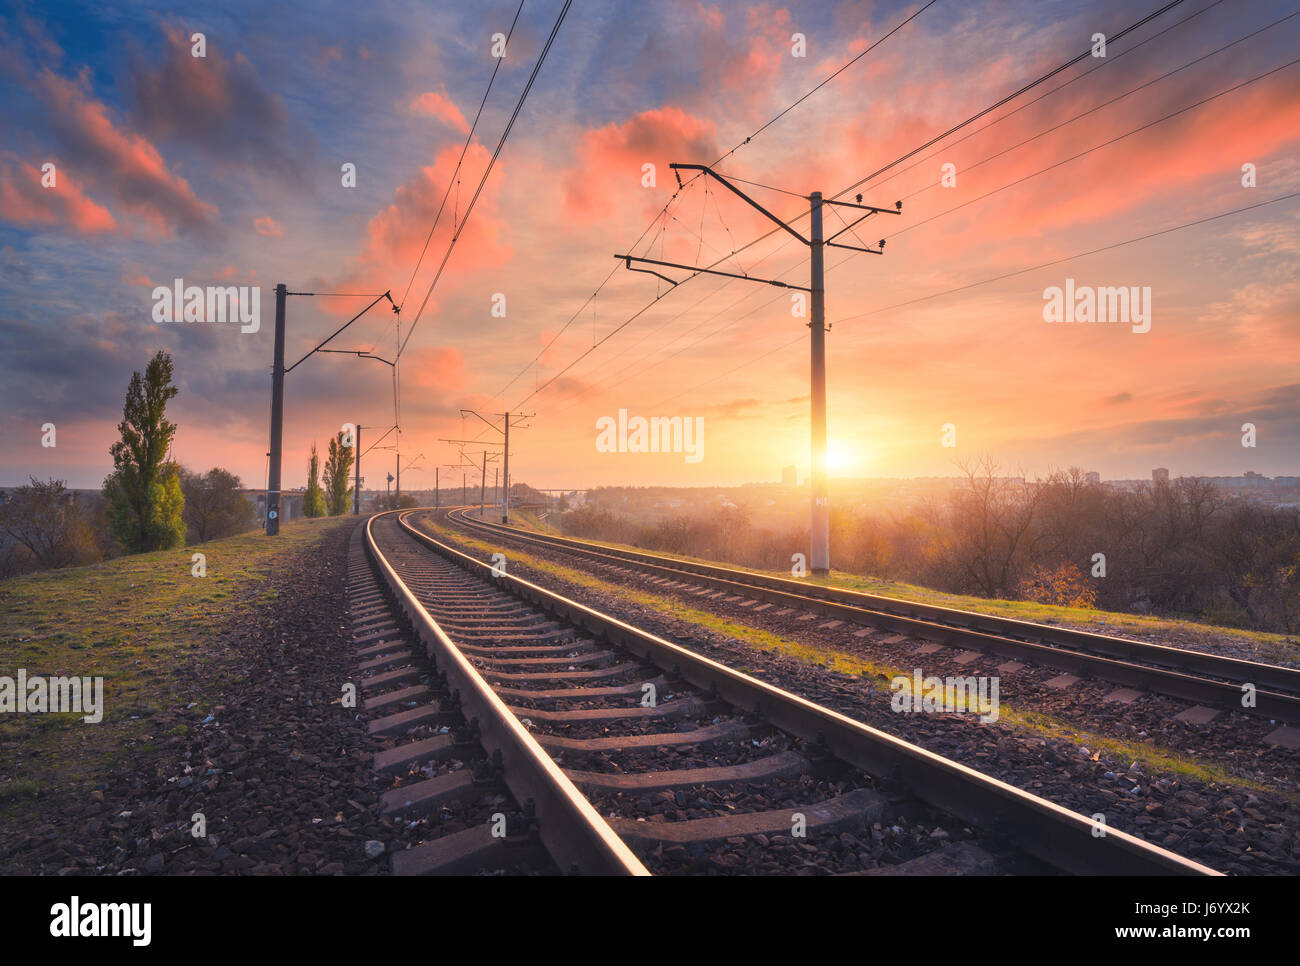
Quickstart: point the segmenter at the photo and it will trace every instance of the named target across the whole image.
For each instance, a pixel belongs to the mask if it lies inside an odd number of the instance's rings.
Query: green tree
[[[321,517],[326,515],[327,509],[324,493],[319,482],[319,458],[316,445],[313,441],[309,463],[309,475],[304,502],[304,516],[309,517]]]
[[[176,547],[185,544],[186,527],[183,517],[184,498],[181,490],[178,466],[164,461],[177,427],[165,418],[166,403],[180,391],[172,384],[173,364],[169,355],[160,349],[150,361],[143,375],[137,370],[130,379],[119,429],[122,438],[110,447],[115,469],[105,480],[103,490],[110,530],[115,539],[127,552],[136,553]]]
[[[205,474],[192,473],[181,468],[180,481],[184,502],[184,517],[188,530],[188,541],[194,543],[230,536],[253,529],[256,525],[256,510],[241,492],[242,484],[240,478],[222,468],[213,468]]]
[[[348,512],[352,491],[349,485],[349,476],[353,463],[353,448],[344,444],[344,433],[340,432],[330,440],[327,460],[324,473],[324,482],[329,515],[340,515]]]

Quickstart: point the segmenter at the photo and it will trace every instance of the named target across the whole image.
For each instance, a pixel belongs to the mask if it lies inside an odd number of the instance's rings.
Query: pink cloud
[[[445,393],[459,391],[464,385],[466,370],[464,359],[459,350],[450,346],[414,348],[404,354],[401,365],[403,382],[421,388]]]
[[[461,148],[453,146],[439,153],[432,164],[420,168],[407,182],[396,189],[393,202],[375,215],[368,224],[366,248],[355,264],[360,277],[350,281],[384,288],[392,284],[393,266],[402,266],[401,272],[408,272],[422,252],[448,184],[454,175]],[[452,258],[458,276],[507,263],[514,255],[506,239],[507,222],[498,215],[498,187],[505,176],[506,163],[498,161],[470,220],[459,227],[460,236]],[[455,188],[442,213],[412,297],[426,284],[456,230]],[[478,143],[470,145],[461,172],[460,216],[491,155]],[[442,284],[444,291],[454,279],[445,277]]]
[[[587,132],[578,147],[578,164],[564,179],[566,216],[576,221],[589,222],[608,215],[632,190],[640,190],[643,165],[649,163],[656,165],[656,181],[661,186],[671,183],[673,178],[668,163],[703,158],[711,162],[718,154],[714,125],[679,108],[670,106],[642,112],[622,123],[615,122]]]
[[[410,110],[417,115],[425,115],[433,117],[462,134],[467,135],[471,128],[460,110],[448,97],[444,88],[442,92],[425,92],[413,99],[410,105]]]
[[[270,216],[259,217],[254,219],[254,226],[257,233],[265,237],[278,238],[283,237],[283,227]]]
[[[118,205],[166,237],[172,235],[177,228],[192,229],[205,227],[217,208],[200,200],[185,179],[171,172],[157,148],[141,135],[121,129],[110,117],[107,105],[91,96],[87,72],[74,82],[45,69],[39,73],[33,87],[49,109],[53,125],[72,157],[69,165],[80,173],[93,174],[93,179],[114,192]]]
[[[0,158],[0,218],[21,225],[62,225],[82,234],[91,235],[118,231],[118,224],[108,209],[89,198],[79,183],[60,167],[56,167],[55,186],[42,187],[42,172],[32,165],[13,158]]]

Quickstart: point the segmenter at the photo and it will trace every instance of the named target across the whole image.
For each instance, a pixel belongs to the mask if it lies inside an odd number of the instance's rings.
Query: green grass
[[[0,782],[0,802],[8,802],[35,797],[41,789],[40,783],[30,779],[17,779],[9,781]]]
[[[832,647],[805,643],[699,608],[667,596],[630,589],[514,549],[507,554],[509,563],[520,563],[563,580],[632,602],[660,615],[685,621],[747,644],[760,651],[794,659],[852,676],[873,679],[886,684],[895,677],[911,677],[911,671]],[[1022,710],[1000,700],[998,725],[1038,737],[1068,741],[1102,752],[1125,767],[1136,760],[1148,774],[1163,773],[1205,782],[1226,783],[1257,791],[1274,791],[1269,786],[1231,773],[1220,764],[1147,743],[1106,737],[1053,716]],[[424,519],[418,525],[428,533],[489,555],[500,548]]]
[[[201,717],[219,700],[223,683],[238,672],[221,661],[229,655],[223,628],[257,601],[275,598],[264,585],[279,560],[298,549],[316,544],[334,528],[353,522],[349,516],[284,524],[278,539],[256,532],[180,549],[123,557],[90,566],[26,575],[0,584],[0,674],[12,677],[23,667],[29,675],[73,675],[104,678],[103,721],[86,724],[75,714],[0,714],[0,827],[11,828],[35,817],[22,811],[23,802],[45,790],[65,792],[95,784],[121,758],[189,732],[179,717]],[[206,577],[191,576],[191,555],[199,549],[206,555]]]

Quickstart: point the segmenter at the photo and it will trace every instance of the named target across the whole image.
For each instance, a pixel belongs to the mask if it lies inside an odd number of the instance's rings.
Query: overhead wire
[[[453,183],[459,188],[459,174],[469,147],[476,131],[487,101],[503,61],[505,57],[498,57],[495,64],[472,124],[467,135],[454,171],[449,179],[434,220],[406,287],[399,307],[404,307],[411,288],[435,232]],[[525,0],[521,0],[506,35],[505,47],[508,51],[510,40],[523,8]]]
[[[1092,56],[1092,47],[1036,78],[918,146],[831,196],[832,200],[838,199],[902,163],[954,133],[961,130],[1025,93],[1046,82],[1069,68]],[[521,405],[542,392],[584,359],[642,315],[668,293],[662,293],[638,309],[604,338],[586,350],[516,405]],[[1108,37],[1110,43],[1119,40],[1177,6],[1186,0],[1170,0],[1157,9]],[[783,230],[779,225],[764,233],[732,252],[732,257]],[[805,211],[785,221],[793,225],[809,215]],[[701,274],[695,271],[679,283],[672,291]],[[728,258],[720,258],[705,267],[711,270]],[[910,18],[878,42],[882,42],[913,18]]]
[[[572,0],[565,0],[531,73],[521,92],[513,112],[503,131],[466,209],[465,214],[450,242],[442,260],[399,349],[398,356],[402,354],[414,333],[426,306],[463,232],[472,212],[509,136],[572,4]]]
[[[781,118],[908,25],[939,0],[930,0],[909,15],[781,111],[716,159],[712,164],[717,165],[747,144]],[[587,303],[605,287],[619,269],[619,264],[615,265],[600,283],[595,291],[557,332],[542,350],[493,397],[500,399],[507,390],[544,355],[578,316]],[[633,251],[640,243],[683,191],[698,180],[701,175],[697,173],[682,183],[679,178],[679,187],[652,221],[626,250]],[[540,390],[535,389],[524,401],[535,395]]]

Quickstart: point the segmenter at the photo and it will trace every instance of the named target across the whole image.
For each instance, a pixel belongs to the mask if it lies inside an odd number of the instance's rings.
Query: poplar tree
[[[325,496],[319,481],[319,458],[316,445],[313,441],[310,454],[308,483],[304,500],[304,516],[313,518],[325,516],[327,512]]]
[[[166,403],[180,391],[173,383],[173,362],[166,352],[159,350],[149,362],[143,374],[135,371],[128,385],[122,419],[118,427],[121,438],[110,447],[115,469],[105,480],[103,490],[110,532],[116,541],[130,554],[184,546],[186,526],[183,516],[184,501],[177,464],[165,460],[177,427],[165,418]]]
[[[353,489],[349,485],[349,476],[353,463],[353,447],[344,444],[344,432],[339,432],[330,442],[324,477],[327,504],[329,515],[347,514]]]

